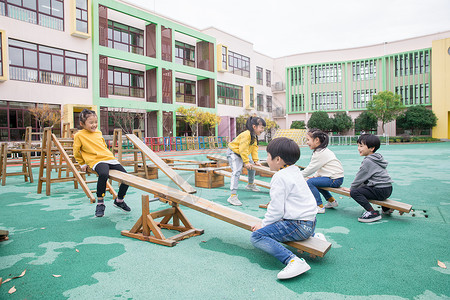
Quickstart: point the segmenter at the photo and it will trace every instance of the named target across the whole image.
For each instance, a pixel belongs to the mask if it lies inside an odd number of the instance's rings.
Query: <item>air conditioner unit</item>
[[[273,85],[272,86],[272,91],[282,91],[284,90],[284,86],[283,82],[277,82]]]

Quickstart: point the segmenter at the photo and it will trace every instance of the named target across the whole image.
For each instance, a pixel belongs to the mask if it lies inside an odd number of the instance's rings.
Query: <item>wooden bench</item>
[[[398,210],[401,214],[410,212],[412,208],[412,205],[405,203],[392,200],[388,199],[384,200],[369,200],[369,202],[373,203],[373,204],[382,206],[387,207],[391,209]],[[345,191],[340,188],[323,187],[321,189],[329,191],[335,193],[350,197],[350,192]]]
[[[206,214],[250,231],[253,226],[260,223],[261,219],[219,204],[179,190],[148,180],[115,170],[111,170],[109,174],[109,178],[115,181],[126,184],[151,194],[160,199],[160,201],[167,202],[175,206],[171,208],[172,214],[166,210],[159,212],[156,216],[166,214],[164,218],[169,220],[174,214],[179,219],[178,211],[182,211],[177,206],[179,204]],[[323,257],[331,247],[331,243],[312,237],[303,241],[287,242],[286,244],[305,252],[310,253],[311,256],[318,256]],[[122,231],[122,235],[134,234],[143,235],[140,231],[143,223],[138,220],[132,230],[137,232]],[[141,219],[152,222],[154,218],[149,218],[147,214],[147,218],[141,216]],[[151,241],[151,239],[142,237],[141,239]],[[135,235],[134,238],[140,238]]]

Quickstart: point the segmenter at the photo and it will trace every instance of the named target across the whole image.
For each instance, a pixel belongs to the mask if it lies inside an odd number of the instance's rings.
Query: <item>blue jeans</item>
[[[282,242],[304,240],[313,235],[315,229],[316,221],[285,220],[281,220],[264,227],[252,233],[251,237],[251,241],[254,246],[274,256],[281,262],[286,265],[288,264],[289,260],[296,256],[291,251],[279,243]]]
[[[344,178],[344,177],[339,178],[335,179],[332,179],[328,177],[315,177],[307,180],[307,183],[316,200],[318,206],[322,204],[323,204],[320,195],[321,193],[324,197],[326,201],[328,199],[332,196],[329,191],[318,189],[318,187],[331,187],[336,188],[341,186],[343,182]]]

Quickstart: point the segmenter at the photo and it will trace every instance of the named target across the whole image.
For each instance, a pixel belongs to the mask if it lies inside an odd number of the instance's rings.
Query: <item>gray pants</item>
[[[244,164],[242,158],[237,154],[235,152],[228,148],[227,153],[227,159],[232,171],[232,175],[230,181],[231,182],[230,187],[232,194],[237,194],[239,179]],[[254,170],[248,170],[248,181],[251,185],[254,181],[256,171]],[[254,163],[252,159],[250,159],[250,163]]]

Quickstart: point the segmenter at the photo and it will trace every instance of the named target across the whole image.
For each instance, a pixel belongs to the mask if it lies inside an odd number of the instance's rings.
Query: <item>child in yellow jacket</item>
[[[258,156],[258,137],[264,130],[266,123],[261,117],[250,117],[246,123],[246,130],[237,136],[228,146],[227,155],[227,159],[232,170],[231,183],[230,187],[231,195],[227,200],[230,204],[238,206],[242,205],[237,196],[238,183],[242,168],[245,167],[248,171],[248,184],[246,190],[259,191],[254,182],[255,175],[256,171],[252,169],[252,162],[261,167]],[[252,159],[248,158],[251,154]]]
[[[98,174],[97,189],[97,205],[95,215],[97,217],[103,217],[105,209],[104,200],[105,191],[110,169],[114,170],[118,170],[126,173],[126,171],[120,163],[115,158],[111,151],[108,149],[101,132],[97,129],[98,123],[98,119],[96,114],[93,110],[84,109],[80,115],[80,124],[83,129],[75,134],[73,148],[75,158],[80,165],[82,171],[86,171],[88,166]],[[123,200],[129,186],[122,183],[119,188],[118,197],[114,201],[114,206],[127,212],[132,211]]]

